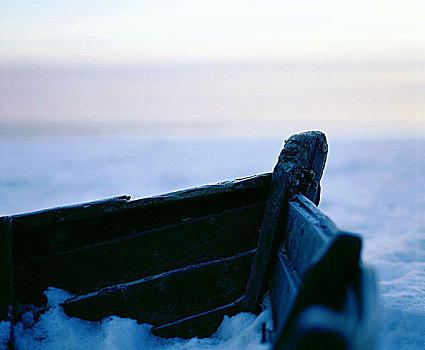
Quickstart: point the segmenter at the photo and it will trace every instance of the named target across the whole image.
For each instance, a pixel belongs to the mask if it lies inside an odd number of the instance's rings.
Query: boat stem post
[[[284,147],[280,154],[272,175],[270,188],[254,261],[242,304],[242,311],[256,312],[260,297],[265,291],[267,287],[266,282],[271,274],[271,258],[278,249],[284,239],[284,233],[289,200],[293,195],[300,193],[304,195],[317,205],[320,199],[320,183],[326,159],[328,147],[325,135],[319,131],[311,131],[294,135],[287,139]]]

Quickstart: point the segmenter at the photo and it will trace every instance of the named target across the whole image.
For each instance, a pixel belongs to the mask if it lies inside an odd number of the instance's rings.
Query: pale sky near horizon
[[[240,0],[136,1],[91,0],[80,2],[61,0],[25,0],[21,1],[5,0],[2,5],[2,31],[3,61],[67,61],[120,62],[233,59],[416,59],[423,58],[425,43],[425,2],[421,0],[385,1],[358,0],[354,1],[328,0],[305,0],[291,1],[279,0],[244,1]]]
[[[7,0],[1,3],[1,62],[3,83],[0,87],[2,122],[51,122],[55,121],[100,122],[234,121],[254,121],[319,123],[376,125],[380,123],[409,126],[413,130],[423,123],[425,78],[425,0],[393,1],[280,0],[244,1],[240,0],[190,1],[135,1],[89,0],[85,2],[32,0],[15,1]]]

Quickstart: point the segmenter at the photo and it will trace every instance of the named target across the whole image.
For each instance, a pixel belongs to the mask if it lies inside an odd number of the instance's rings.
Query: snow
[[[374,267],[378,277],[381,296],[380,331],[379,349],[425,349],[425,140],[389,140],[371,141],[333,143],[323,183],[323,195],[321,207],[340,227],[361,233],[364,238],[365,249],[363,255],[364,261]]]
[[[9,321],[1,321],[0,324],[0,348],[3,349],[7,347],[7,343],[8,341],[11,328],[10,329],[11,326]]]
[[[135,320],[121,318],[114,316],[106,318],[101,322],[91,322],[66,316],[59,304],[72,296],[66,292],[55,288],[50,288],[45,292],[50,308],[34,325],[31,314],[26,314],[25,321],[16,325],[14,331],[16,349],[48,350],[52,349],[80,350],[91,349],[95,350],[134,349],[182,350],[187,349],[219,349],[223,350],[240,349],[265,350],[270,348],[270,344],[262,344],[262,325],[271,323],[271,308],[266,309],[258,316],[248,313],[240,313],[233,317],[225,317],[217,331],[209,338],[202,339],[194,338],[189,340],[177,339],[164,339],[152,335],[150,326],[146,324],[139,325]]]
[[[67,138],[41,137],[5,138],[0,140],[0,159],[2,166],[0,177],[0,213],[3,215],[127,194],[135,198],[264,172],[271,171],[282,145],[282,140],[187,140],[128,137],[72,137]],[[320,206],[342,229],[360,233],[364,239],[363,260],[376,271],[379,282],[381,304],[378,349],[424,349],[425,343],[425,139],[336,141],[330,139],[330,150],[322,185],[322,198]],[[121,349],[138,348],[141,341],[148,348],[162,349],[175,348],[245,348],[249,346],[262,349],[258,339],[248,339],[249,335],[260,336],[254,331],[267,315],[256,317],[245,313],[226,320],[214,336],[205,340],[162,340],[149,335],[149,325],[138,325],[132,320],[111,317],[100,323],[92,323],[66,317],[57,305],[41,317],[40,321],[29,327],[31,318],[15,327],[15,335],[21,349],[29,348],[40,349],[61,348],[76,349],[83,344],[84,348]],[[10,326],[3,321],[0,325],[0,345]],[[52,289],[47,292],[52,303],[61,296],[61,292]]]

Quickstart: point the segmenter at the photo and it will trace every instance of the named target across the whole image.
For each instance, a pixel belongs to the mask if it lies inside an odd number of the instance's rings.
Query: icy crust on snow
[[[209,338],[200,339],[196,338],[186,340],[177,338],[167,339],[154,336],[151,332],[152,326],[145,324],[138,324],[135,320],[114,316],[106,318],[100,322],[92,322],[66,316],[59,304],[72,296],[67,292],[54,288],[49,288],[45,293],[48,299],[49,310],[40,316],[39,321],[33,324],[31,312],[24,315],[23,320],[14,327],[14,334],[15,346],[17,350],[33,349],[38,350],[54,350],[58,349],[71,350],[84,350],[89,349],[98,350],[117,350],[148,349],[167,350],[200,349],[212,349],[229,350],[234,349],[263,350],[270,349],[270,344],[262,343],[262,329],[264,322],[267,328],[271,328],[272,320],[271,309],[265,309],[259,316],[249,313],[241,313],[232,317],[225,316],[222,323],[216,332]]]

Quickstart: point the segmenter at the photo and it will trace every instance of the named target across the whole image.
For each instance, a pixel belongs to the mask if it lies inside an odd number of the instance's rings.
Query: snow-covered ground
[[[127,137],[54,137],[4,138],[0,140],[0,161],[2,165],[0,176],[0,215],[11,214],[125,194],[136,198],[272,170],[283,140],[186,140]],[[381,140],[337,141],[331,140],[329,157],[322,184],[322,200],[320,207],[343,229],[360,233],[364,238],[364,261],[376,269],[381,295],[380,327],[378,349],[425,349],[425,140]],[[150,337],[148,326],[138,325],[133,320],[125,320],[112,317],[101,324],[95,324],[65,317],[59,308],[53,308],[39,323],[28,329],[17,326],[15,333],[22,348],[75,348],[78,343],[86,348],[125,349],[140,348],[140,343],[152,348],[246,348],[247,344],[255,348],[262,348],[258,341],[261,331],[255,332],[261,322],[252,315],[241,314],[225,323],[213,338],[201,341],[164,341]],[[51,303],[58,302],[61,292],[50,290]],[[4,333],[8,325],[0,323],[0,333]],[[267,318],[267,313],[259,317]],[[246,338],[254,333],[254,338]]]
[[[272,315],[269,307],[258,316],[248,313],[241,313],[230,318],[226,316],[216,333],[209,338],[202,339],[194,338],[189,340],[179,339],[166,339],[153,336],[150,330],[151,326],[144,324],[139,325],[135,320],[119,318],[115,316],[109,317],[100,322],[90,322],[75,318],[67,317],[58,304],[72,296],[65,292],[51,287],[46,293],[50,309],[43,315],[37,323],[30,328],[23,322],[19,323],[14,330],[16,349],[49,350],[65,349],[70,350],[114,350],[118,349],[129,350],[174,350],[197,349],[209,349],[232,350],[236,349],[257,350],[266,350],[270,349],[270,344],[261,344],[262,330],[263,323],[270,324]]]

